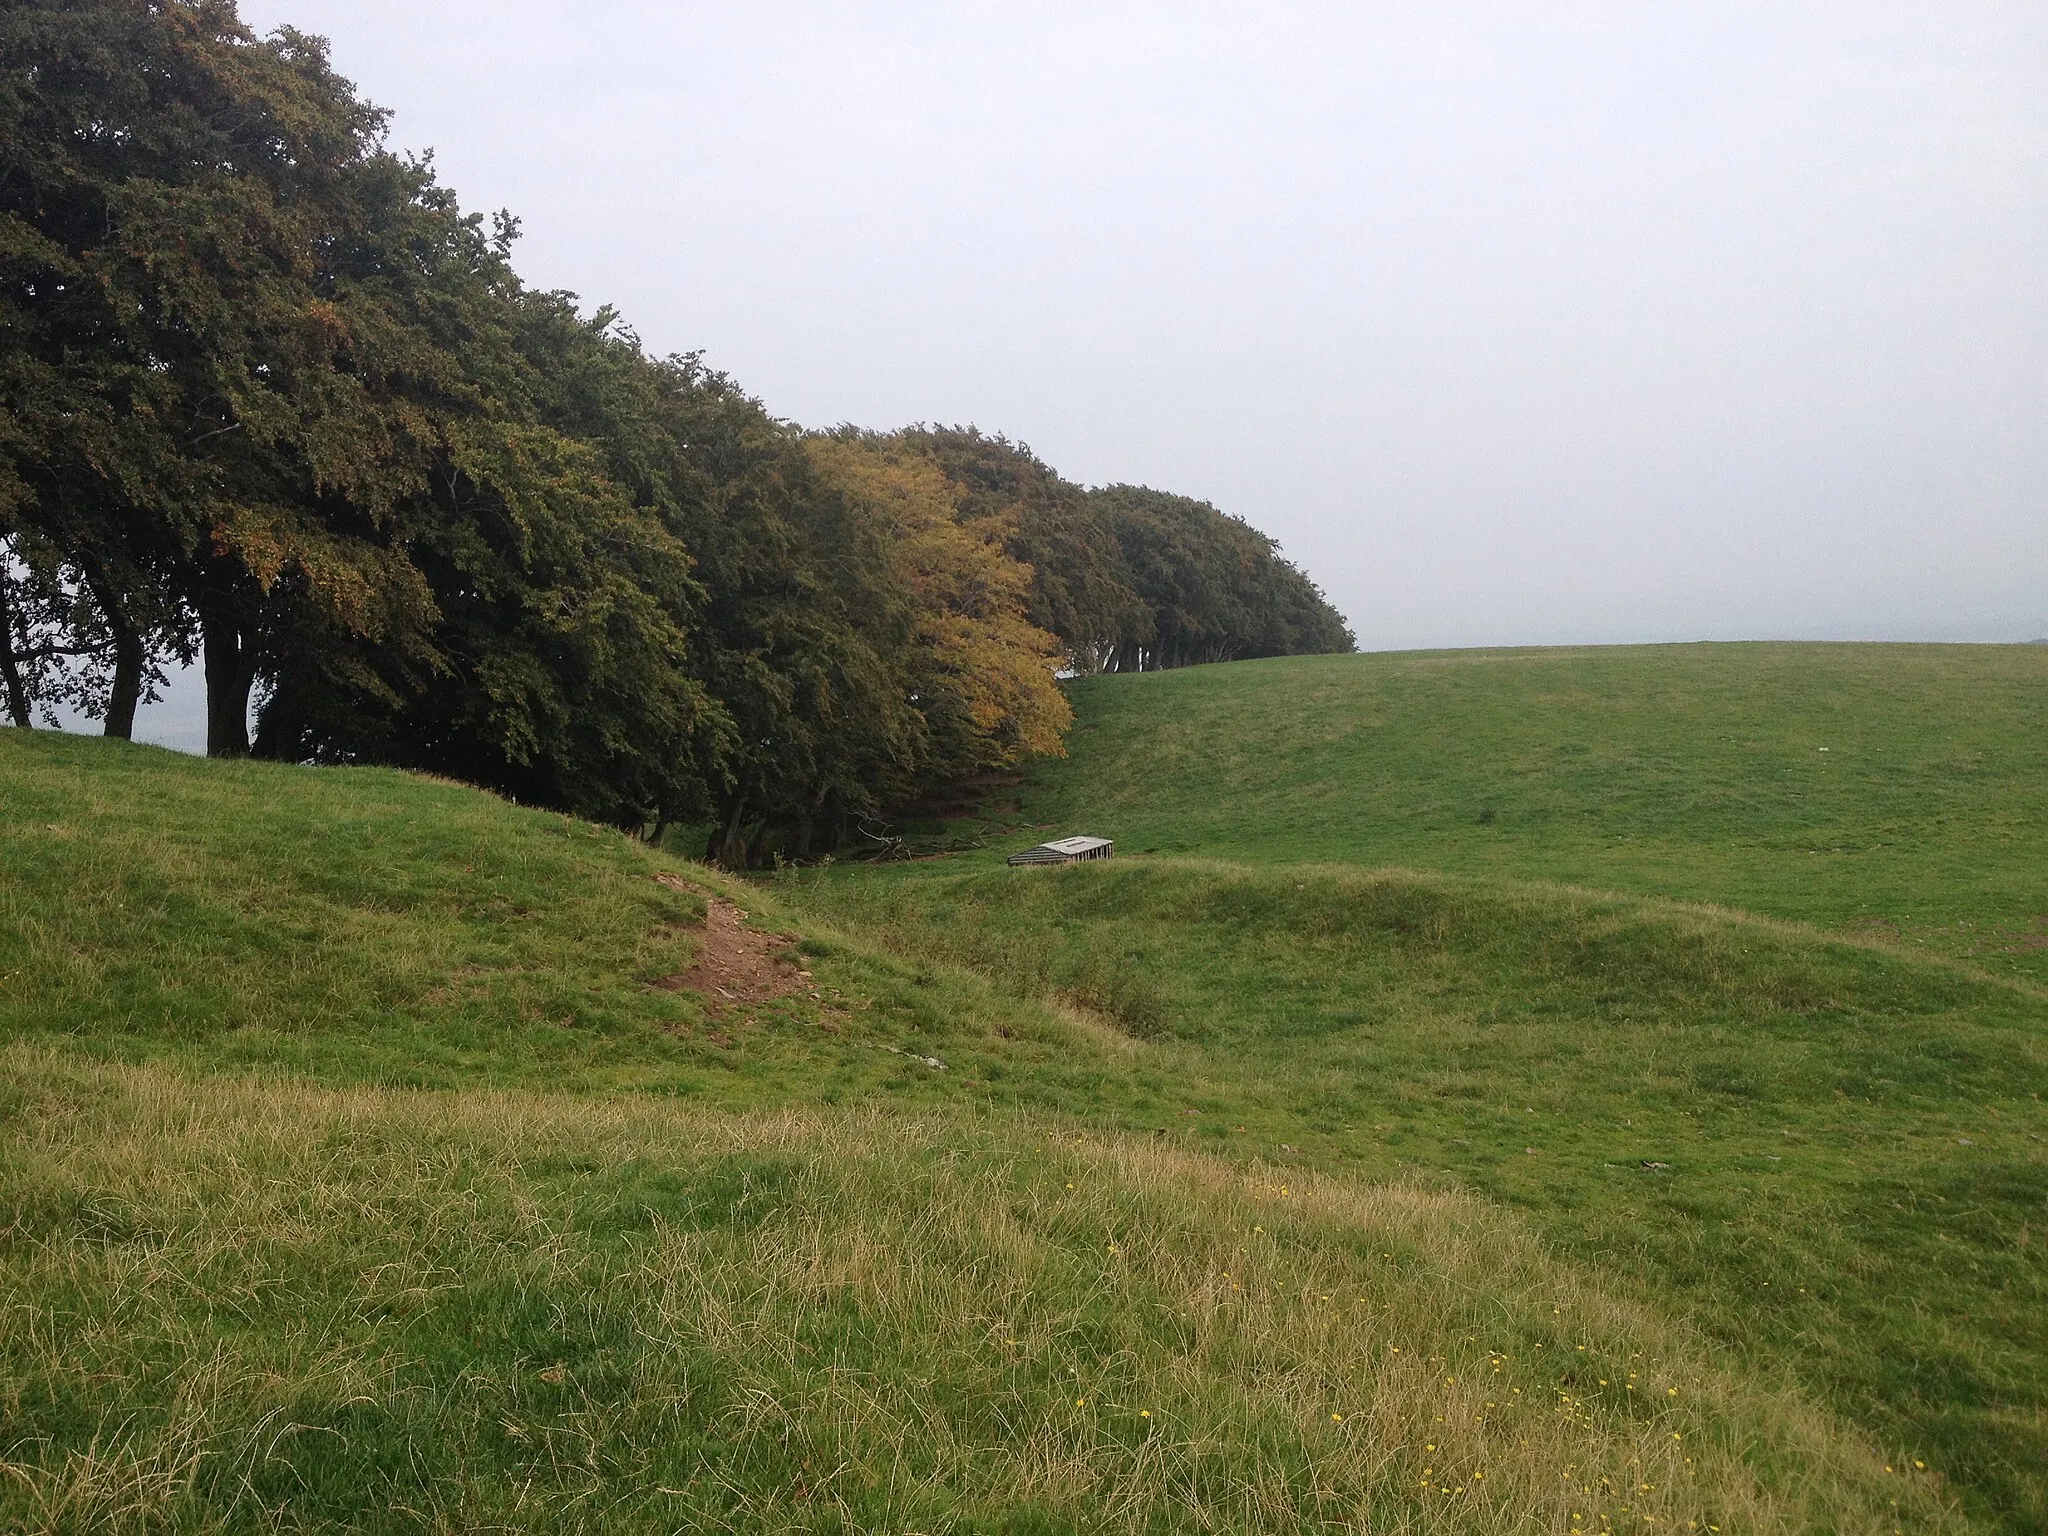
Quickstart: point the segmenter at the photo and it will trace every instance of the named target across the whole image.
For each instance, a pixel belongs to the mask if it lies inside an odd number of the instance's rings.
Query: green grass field
[[[913,865],[788,878],[794,900],[909,953],[964,961],[1022,994],[1066,1000],[1131,1035],[1153,1081],[1184,1092],[1204,1133],[1369,1176],[1435,1179],[1520,1207],[1553,1244],[1682,1308],[1732,1348],[1795,1377],[1887,1442],[1917,1445],[1952,1476],[1977,1514],[2016,1530],[2048,1529],[2048,995],[2040,986],[2048,901],[2048,649],[2023,647],[1714,646],[1284,660],[1078,682],[1072,757],[1035,772],[992,849]],[[1000,854],[1042,836],[1081,831],[1119,839],[1116,862],[1051,871],[1003,869]]]
[[[2019,648],[1712,647],[1297,660],[1078,682],[1072,756],[1035,771],[985,849],[938,860],[734,881],[611,834],[453,786],[386,772],[211,763],[93,740],[0,731],[0,1526],[27,1530],[1584,1531],[2035,1531],[2048,1526],[2048,1017],[2035,915],[2048,908],[2041,763],[2048,654]],[[696,956],[711,897],[790,937],[816,985],[737,1020],[666,984]],[[1001,854],[1056,828],[1118,837],[1109,865],[1011,871]]]
[[[656,1099],[342,1090],[99,1066],[19,1047],[0,1057],[14,1131],[7,1159],[7,1514],[9,1529],[722,1530],[777,1531],[1549,1531],[1675,1528],[1876,1531],[1944,1526],[1937,1479],[1894,1471],[1794,1394],[1726,1370],[1682,1326],[1607,1292],[1470,1196],[1255,1174],[1173,1149],[894,1114],[697,1111]]]
[[[1746,644],[1309,657],[1077,681],[1071,759],[1039,766],[1026,791],[1025,821],[1097,827],[1126,853],[1153,851],[1261,864],[1335,862],[1535,879],[1729,906],[1938,949],[1992,970],[2048,978],[2048,646]]]

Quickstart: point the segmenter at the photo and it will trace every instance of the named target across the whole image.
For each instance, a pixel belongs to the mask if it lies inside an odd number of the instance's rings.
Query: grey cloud
[[[548,4],[471,0],[259,0],[244,16],[329,35],[339,67],[394,113],[394,143],[432,148],[468,207],[519,211],[528,278],[619,305],[653,347],[703,350],[782,412],[809,423],[960,420],[1010,432],[1083,481],[1137,480],[1208,497],[1271,532],[1321,580],[1370,646],[1770,635],[2019,639],[2048,631],[2048,11],[2036,5],[1129,6]]]

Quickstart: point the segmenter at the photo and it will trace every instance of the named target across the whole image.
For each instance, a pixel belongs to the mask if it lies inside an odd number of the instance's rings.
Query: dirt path
[[[669,991],[693,991],[703,998],[707,1014],[717,1021],[784,998],[801,997],[823,1001],[814,979],[795,950],[798,935],[761,932],[747,926],[747,913],[724,899],[673,876],[663,876],[660,883],[701,896],[708,910],[696,957],[689,970],[664,978],[658,985]]]

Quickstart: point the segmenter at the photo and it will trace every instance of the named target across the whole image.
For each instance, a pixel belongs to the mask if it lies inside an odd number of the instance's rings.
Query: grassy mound
[[[1932,1476],[1878,1459],[1788,1392],[1760,1391],[1654,1312],[1607,1295],[1525,1237],[1517,1222],[1467,1197],[1252,1170],[1172,1149],[861,1112],[731,1114],[648,1099],[350,1090],[102,1065],[19,1045],[0,1054],[5,1110],[0,1356],[0,1522],[15,1530],[427,1529],[868,1531],[1881,1531],[1946,1527]]]
[[[1248,863],[1349,862],[1537,879],[1722,904],[1924,946],[2048,982],[2048,647],[2017,646],[1787,645],[1757,644],[1302,657],[1077,681],[1071,758],[1034,767],[1014,821],[1118,838],[1120,851],[1212,856]]]
[[[1616,727],[1628,773],[1527,779],[1552,821],[1521,829],[1505,796],[1443,835],[1410,828],[1418,872],[1380,868],[1382,821],[1345,808],[1435,794],[1520,727],[1502,694],[1363,790],[1352,744],[1321,760],[1260,713],[1297,684],[1418,688],[1412,718],[1454,716],[1457,670],[1423,659],[1339,658],[1086,683],[1074,757],[1023,788],[1027,815],[1050,821],[1064,794],[1111,807],[1121,857],[1105,867],[1008,871],[994,855],[740,883],[584,825],[404,774],[212,763],[94,740],[0,731],[0,1021],[10,1086],[2,1121],[0,1523],[52,1530],[269,1526],[1025,1530],[1374,1529],[1655,1529],[1645,1518],[1769,1530],[1901,1528],[2048,1526],[2043,999],[2031,956],[1957,938],[1954,914],[2002,925],[2041,888],[2023,751],[1988,748],[1971,816],[1928,811],[1891,876],[1925,898],[1891,930],[1853,922],[1867,861],[1721,841],[1704,812],[1629,842],[1599,819],[1648,749]],[[688,985],[723,899],[803,962],[806,987],[740,1010]],[[1173,733],[1205,709],[1270,735],[1263,787],[1251,746],[1182,750]],[[2020,694],[1995,662],[1956,708],[2013,728]],[[1618,700],[1666,653],[1530,661],[1612,674]],[[1804,805],[1768,775],[1739,784],[1763,825]],[[1253,838],[1231,861],[1141,853],[1169,825],[1197,849]],[[1124,728],[1120,688],[1163,735],[1099,756]],[[1750,900],[1754,915],[1643,896],[1677,868],[1676,895]],[[1671,781],[1629,813],[1649,826],[1691,771],[1674,754]],[[1896,739],[1932,740],[1923,700],[1897,711]],[[1863,784],[1828,803],[1837,821],[1871,820]],[[1722,649],[1669,655],[1727,670]],[[1553,734],[1584,734],[1553,698]]]
[[[1988,1501],[2028,1521],[2048,1518],[2040,1469],[2048,1452],[2048,1272],[2039,1237],[2048,1202],[2048,1004],[2023,984],[1731,913],[1501,881],[1313,866],[1279,869],[1145,858],[1035,871],[959,861],[786,880],[789,897],[907,951],[972,964],[1026,992],[1060,1000],[1127,1037],[1131,1093],[1120,1113],[1192,1126],[1191,1134],[1378,1177],[1445,1178],[1525,1209],[1554,1242],[1689,1308],[1719,1338],[1794,1372],[1891,1442],[1912,1445]]]
[[[207,1067],[281,1066],[335,1081],[420,1085],[628,1089],[710,1097],[727,1106],[883,1090],[906,1099],[949,1092],[916,1058],[960,1056],[958,1076],[971,1076],[976,1049],[994,1045],[1022,1076],[1069,1054],[1070,1033],[1040,1010],[1012,1009],[968,978],[891,964],[847,945],[803,944],[824,986],[749,1014],[743,1030],[716,1027],[701,996],[658,985],[686,971],[698,951],[709,891],[752,905],[758,893],[589,824],[513,806],[468,788],[386,771],[215,762],[97,739],[4,731],[0,749],[0,1034],[57,1036],[98,1053]]]

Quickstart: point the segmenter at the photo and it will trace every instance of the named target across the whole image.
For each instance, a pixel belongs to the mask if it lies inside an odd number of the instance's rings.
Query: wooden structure
[[[1112,856],[1114,845],[1112,840],[1097,837],[1077,836],[1048,842],[1010,856],[1006,863],[1015,865],[1061,864],[1085,860],[1106,859]]]

